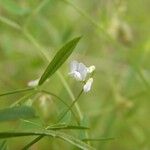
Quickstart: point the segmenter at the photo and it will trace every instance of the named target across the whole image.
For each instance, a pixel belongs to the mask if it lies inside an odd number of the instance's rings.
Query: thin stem
[[[36,94],[36,91],[34,91],[34,92],[29,94],[22,97],[18,100],[14,102],[14,103],[9,106],[12,107],[13,107],[18,105],[22,103],[27,99],[30,98],[35,94]]]
[[[41,90],[38,92],[42,92],[50,95],[55,97],[59,100],[68,108],[70,108],[70,106],[63,100],[55,94],[45,90]],[[77,122],[78,126],[80,124],[78,119],[72,109],[71,110],[71,111],[74,117]]]
[[[39,45],[31,34],[26,30],[24,30],[24,33],[26,36],[34,45],[39,51],[42,55],[42,56],[44,59],[44,60],[49,62],[50,58],[46,53],[45,54],[44,48]],[[56,73],[60,79],[62,83],[69,95],[72,101],[76,100],[75,99],[74,95],[65,79],[62,75],[60,71],[57,71]],[[80,119],[80,121],[83,117],[83,116],[80,109],[79,105],[76,103],[75,106]]]
[[[22,93],[34,90],[34,88],[24,88],[26,89],[22,89],[11,91],[4,93],[0,94],[0,97],[5,96],[11,95],[14,94]]]
[[[39,5],[33,10],[33,13],[36,14],[39,12],[40,12],[40,10],[50,1],[48,0],[44,0],[42,1],[41,1]]]
[[[71,6],[80,14],[92,23],[95,27],[99,29],[106,34],[107,34],[102,26],[99,24],[94,20],[84,11],[80,8],[70,1],[66,0],[62,0]],[[109,36],[108,34],[107,36]]]
[[[83,92],[83,88],[77,97],[72,103],[68,109],[64,112],[57,122],[58,123],[63,119],[65,115],[69,112],[78,100]]]
[[[148,82],[143,74],[142,70],[139,68],[137,68],[136,71],[139,76],[143,82],[146,88],[149,89],[150,87],[150,86],[149,82]]]
[[[39,51],[42,55],[43,59],[48,61],[49,63],[50,58],[48,56],[45,52],[45,49],[39,45],[37,41],[34,38],[26,29],[22,29],[20,25],[15,22],[4,17],[1,17],[0,15],[0,21],[7,24],[8,25],[20,31],[22,31],[22,32],[27,38]],[[62,83],[68,93],[70,97],[73,102],[75,101],[75,98],[73,93],[70,88],[68,84],[62,75],[61,72],[58,71],[56,72]],[[76,103],[75,102],[75,106],[78,114],[80,118],[80,121],[83,117],[83,116],[81,112],[78,104]]]
[[[68,93],[69,94],[72,101],[73,103],[75,101],[75,97],[70,88],[68,84],[62,75],[60,71],[57,71],[57,74],[61,80]],[[75,103],[75,107],[78,114],[80,120],[84,119],[83,118],[83,115],[79,106],[78,103]]]
[[[23,28],[26,28],[34,16],[39,13],[42,9],[49,1],[50,0],[45,0],[41,1],[37,7],[33,9],[29,16],[27,18],[24,24]]]
[[[32,141],[23,148],[22,149],[22,150],[26,150],[32,146],[34,144],[40,140],[45,136],[43,135],[41,135],[39,136]]]
[[[67,0],[62,0],[67,3],[71,6],[81,15],[92,23],[95,27],[101,31],[106,35],[108,39],[111,39],[110,35],[107,33],[103,27],[104,26],[102,26],[99,24],[88,15],[84,10],[77,6],[73,3],[72,2]]]
[[[50,59],[45,51],[45,49],[39,45],[39,44],[36,40],[28,31],[29,30],[24,29],[23,32],[23,33],[28,40],[37,48],[40,53],[42,57],[45,62],[49,62]]]
[[[23,33],[32,44],[38,49],[42,56],[44,61],[48,61],[49,63],[50,58],[48,56],[45,52],[45,49],[39,45],[37,41],[34,38],[26,29],[22,30],[21,29],[20,25],[15,22],[4,17],[0,16],[0,21],[7,24],[8,25],[18,30],[23,32]],[[63,85],[68,93],[68,94],[73,102],[75,99],[74,95],[65,79],[62,75],[60,71],[57,71],[56,73],[60,79]],[[77,102],[75,105],[75,106],[80,119],[80,121],[83,117],[82,112],[81,114],[80,108]]]
[[[21,32],[21,28],[20,25],[13,21],[5,17],[1,16],[0,17],[0,21],[12,27],[17,30],[20,30]]]
[[[75,9],[79,14],[85,18],[94,26],[99,30],[102,32],[103,32],[103,38],[105,35],[105,39],[108,39],[106,40],[112,43],[117,47],[120,48],[120,47],[125,49],[125,47],[124,47],[113,38],[111,37],[109,33],[105,30],[103,26],[98,23],[94,20],[93,19],[92,17],[87,14],[84,10],[77,6],[73,3],[72,2],[72,1],[67,0],[63,0],[63,1]],[[97,35],[100,36],[100,34]],[[97,31],[96,33],[98,33]]]
[[[66,113],[63,113],[63,115],[61,117],[56,123],[59,123],[61,121],[68,111],[72,109],[72,108],[75,104],[83,92],[83,88],[77,97],[72,103],[69,108],[64,112]],[[45,136],[41,135],[39,136],[25,146],[22,150],[26,150],[34,144],[40,140]],[[45,128],[48,129],[48,128],[49,127]]]
[[[20,119],[21,121],[32,124],[32,125],[42,128],[41,125],[38,124],[34,122],[28,120],[22,119]]]

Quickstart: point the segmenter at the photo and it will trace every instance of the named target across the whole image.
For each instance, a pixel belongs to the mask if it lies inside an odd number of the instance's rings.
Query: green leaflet
[[[75,38],[66,44],[57,52],[55,56],[50,63],[41,77],[40,82],[39,80],[39,85],[42,85],[47,78],[48,78],[57,71],[57,70],[65,61],[71,54],[79,41],[81,37],[76,37],[78,38]]]
[[[2,109],[0,111],[0,121],[8,121],[20,119],[24,119],[36,117],[35,110],[34,112],[33,108],[25,106],[21,106],[19,107],[14,107]]]

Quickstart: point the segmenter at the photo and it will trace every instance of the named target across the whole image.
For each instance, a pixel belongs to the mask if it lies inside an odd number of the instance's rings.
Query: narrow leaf
[[[81,37],[76,37],[78,38],[75,38],[63,46],[56,54],[50,63],[41,77],[39,83],[39,85],[42,85],[45,81],[48,78],[57,71],[57,70],[65,61],[71,54],[79,41]]]
[[[62,132],[57,131],[45,130],[37,131],[36,129],[35,131],[31,130],[33,131],[29,131],[13,132],[0,132],[0,138],[10,138],[14,137],[29,136],[41,135],[42,136],[51,136],[56,138],[56,137],[68,142],[69,143],[76,146],[76,147],[80,148],[84,150],[95,150],[95,149],[82,141],[72,136],[66,134]]]
[[[35,89],[33,88],[27,88],[25,89],[20,89],[18,90],[10,91],[3,93],[0,94],[0,97],[14,94],[22,93],[27,92]]]
[[[21,107],[16,107],[1,109],[0,112],[0,121],[8,121],[20,119],[24,119],[36,117],[35,112],[33,109],[33,108],[25,106],[19,106]]]
[[[90,129],[88,127],[82,126],[66,125],[65,125],[61,124],[63,125],[58,125],[50,126],[46,129],[51,130],[60,130],[64,129],[69,130],[67,129],[76,130],[81,130]]]

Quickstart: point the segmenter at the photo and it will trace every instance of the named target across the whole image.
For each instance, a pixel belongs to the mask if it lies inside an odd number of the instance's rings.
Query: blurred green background
[[[76,49],[68,60],[60,69],[65,79],[75,95],[80,91],[81,86],[68,76],[70,61],[75,59],[82,62],[88,66],[95,65],[96,69],[92,90],[88,93],[81,96],[79,104],[83,113],[87,119],[90,128],[89,133],[90,138],[106,138],[113,137],[115,140],[100,141],[90,142],[94,147],[99,150],[148,150],[150,146],[149,142],[150,134],[149,108],[150,104],[150,23],[149,15],[150,5],[150,0],[138,0],[134,1],[128,0],[72,0],[73,1],[57,0],[0,0],[0,93],[27,87],[27,83],[31,80],[37,79],[42,74],[48,63],[44,61],[43,56],[40,51],[44,51],[48,57],[52,58],[60,47],[65,43],[74,37],[82,35],[83,36]],[[49,99],[46,105],[41,103],[42,95],[38,95],[29,99],[29,103],[33,99],[33,106],[37,111],[41,119],[34,120],[38,123],[44,120],[48,124],[55,122],[57,115],[65,108],[59,103],[54,101],[52,97],[45,97],[42,99]],[[44,150],[50,150],[69,149],[76,149],[75,147],[60,140],[45,138],[35,145],[30,149],[35,150],[41,149]],[[62,98],[68,103],[71,103],[70,98],[60,79],[57,75],[53,75],[49,82],[44,85],[44,88],[55,93]],[[31,128],[35,127],[31,125],[20,121],[13,121],[9,122],[0,122],[0,130],[3,131]],[[7,139],[8,149],[20,149],[33,138],[21,138]],[[0,97],[0,108],[10,107],[9,106],[25,94],[17,94],[5,97]]]

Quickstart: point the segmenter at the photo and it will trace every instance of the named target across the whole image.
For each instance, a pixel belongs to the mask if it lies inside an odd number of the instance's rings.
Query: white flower
[[[93,65],[87,68],[89,69],[88,70],[87,69],[88,73],[92,73],[95,69],[95,66]]]
[[[39,81],[39,79],[35,79],[37,80],[32,80],[28,82],[28,86],[31,87],[36,87],[38,85]]]
[[[93,82],[93,78],[89,78],[83,87],[84,92],[88,92],[92,89],[91,88]]]
[[[80,63],[76,61],[72,61],[70,65],[70,71],[69,75],[70,75],[76,79],[76,80],[80,81],[84,81],[86,78],[88,72],[88,68],[82,63]]]
[[[83,91],[85,92],[89,92],[91,89],[92,84],[93,82],[93,78],[90,77],[93,75],[89,75],[88,79],[87,80],[87,75],[90,74],[92,74],[95,69],[95,66],[86,67],[83,63],[80,63],[74,60],[74,61],[71,62],[70,67],[70,71],[69,75],[70,75],[76,79],[76,80],[81,81],[85,81],[82,83],[85,83],[83,87]]]

